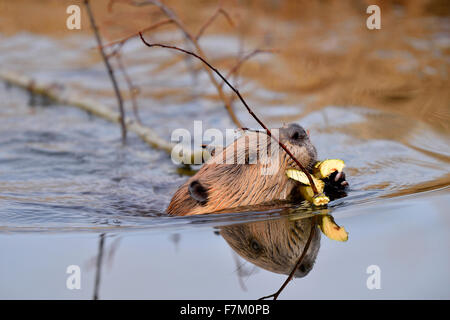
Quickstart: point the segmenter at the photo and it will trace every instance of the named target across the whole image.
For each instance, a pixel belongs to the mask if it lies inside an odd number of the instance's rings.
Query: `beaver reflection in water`
[[[292,221],[284,218],[276,220],[262,221],[229,226],[220,228],[220,234],[227,242],[233,250],[246,260],[259,267],[272,272],[288,275],[297,262],[304,249],[312,228],[318,228],[313,222],[313,218],[304,218]],[[295,277],[305,277],[312,269],[320,247],[320,239],[321,235],[320,231],[316,229],[307,252],[302,262],[294,274]]]
[[[258,132],[247,132],[221,151],[217,151],[202,167],[199,171],[176,191],[166,211],[171,215],[191,215],[209,213],[231,208],[256,205],[279,200],[289,200],[296,194],[295,189],[298,183],[286,176],[285,171],[289,168],[297,168],[295,162],[279,147],[278,143],[264,133]],[[278,129],[279,139],[306,169],[310,171],[317,160],[317,152],[304,128],[297,124],[291,124]],[[330,184],[344,188],[347,184],[343,172],[329,178]]]

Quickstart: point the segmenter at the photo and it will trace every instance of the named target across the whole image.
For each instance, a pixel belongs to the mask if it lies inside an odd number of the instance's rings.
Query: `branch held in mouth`
[[[252,117],[260,124],[262,128],[266,131],[267,135],[274,139],[280,146],[292,159],[303,172],[304,172],[308,179],[315,195],[318,195],[318,191],[310,174],[285,145],[274,136],[268,128],[256,115],[251,109],[243,98],[238,90],[232,85],[228,81],[220,72],[202,57],[190,51],[174,46],[167,45],[155,43],[148,43],[143,37],[142,33],[139,33],[141,39],[146,46],[151,47],[158,47],[170,49],[174,50],[179,51],[192,56],[200,60],[220,77],[227,85],[238,97]]]

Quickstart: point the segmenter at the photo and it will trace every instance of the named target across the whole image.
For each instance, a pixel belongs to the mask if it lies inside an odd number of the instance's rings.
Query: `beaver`
[[[233,250],[246,260],[259,267],[272,272],[289,275],[304,249],[312,228],[316,229],[312,238],[310,245],[302,262],[295,271],[294,276],[299,278],[307,275],[313,267],[319,251],[321,234],[312,218],[302,218],[294,220],[290,220],[286,218],[254,222],[221,227],[220,234],[223,237]]]
[[[204,214],[242,206],[251,206],[280,200],[282,201],[291,199],[296,196],[295,188],[299,183],[288,178],[284,172],[289,168],[298,168],[296,164],[274,139],[269,136],[264,132],[247,131],[223,150],[216,150],[210,159],[202,166],[200,170],[176,191],[167,209],[169,215],[180,216]],[[317,161],[317,152],[304,128],[297,124],[293,123],[271,131],[278,134],[278,138],[291,152],[303,166],[309,172]],[[329,179],[332,184],[342,187],[347,185],[344,173],[339,173]]]

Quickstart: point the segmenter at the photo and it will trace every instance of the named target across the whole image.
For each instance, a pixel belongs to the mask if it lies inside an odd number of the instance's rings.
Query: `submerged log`
[[[103,119],[120,124],[120,114],[108,107],[94,100],[84,97],[74,92],[70,92],[63,84],[53,83],[48,84],[20,74],[10,71],[0,71],[0,79],[12,85],[23,88],[34,94],[38,94],[46,97],[60,104],[77,107]],[[145,142],[155,149],[164,150],[169,154],[176,157],[176,155],[172,154],[172,150],[175,144],[165,140],[158,135],[154,130],[137,122],[132,119],[127,119],[125,123],[127,130],[136,134]],[[187,162],[187,158],[194,159],[195,152],[188,156],[191,152],[186,150],[185,155],[174,160],[178,161]],[[197,152],[203,152],[201,149]]]

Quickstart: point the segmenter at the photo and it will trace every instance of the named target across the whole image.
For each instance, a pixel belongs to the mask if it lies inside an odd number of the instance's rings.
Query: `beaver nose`
[[[305,277],[312,269],[313,268],[313,264],[308,262],[303,262],[298,268],[294,274],[294,277],[299,278]]]
[[[303,127],[299,125],[294,123],[295,124],[290,124],[288,128],[287,129],[287,136],[292,140],[296,141],[300,141],[306,138],[307,136],[307,134]]]

